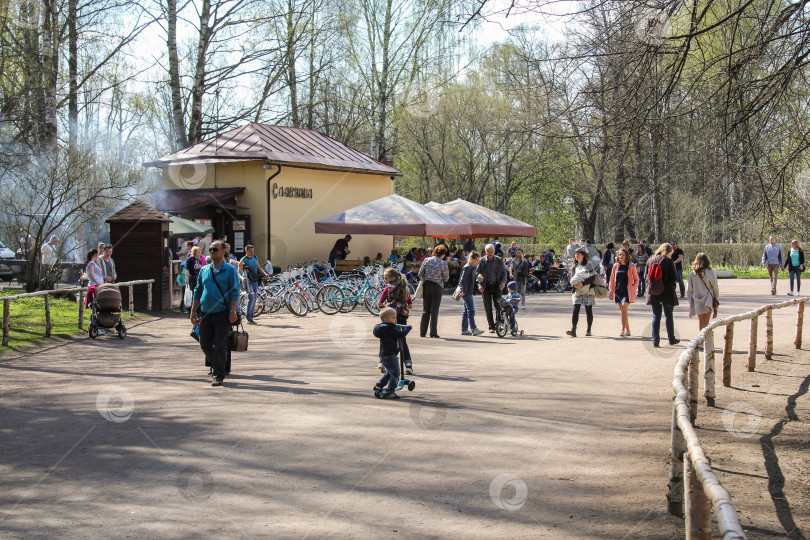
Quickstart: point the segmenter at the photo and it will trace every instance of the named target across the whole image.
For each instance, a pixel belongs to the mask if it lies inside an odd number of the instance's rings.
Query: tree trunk
[[[202,0],[195,72],[193,82],[191,96],[191,111],[188,135],[188,143],[192,145],[202,141],[202,102],[205,89],[207,52],[210,44],[211,31],[210,24],[210,12],[211,4],[210,0]]]
[[[177,20],[177,0],[167,0],[168,6],[167,22],[168,34],[167,40],[169,67],[169,83],[170,87],[172,118],[172,128],[174,132],[174,151],[180,150],[189,146],[186,134],[185,122],[184,122],[179,71],[179,62],[177,50],[177,40],[176,36]]]
[[[59,19],[58,8],[55,0],[46,0],[44,4],[43,30],[43,52],[42,56],[44,93],[43,114],[43,131],[39,143],[41,149],[54,149],[57,143],[58,128],[57,119],[57,90],[59,57],[58,53],[59,43],[58,23]]]
[[[287,78],[287,82],[290,98],[290,106],[291,122],[294,127],[300,127],[300,119],[298,103],[296,64],[296,52],[295,48],[296,34],[294,23],[295,14],[293,0],[288,0],[288,10],[286,15],[287,29],[286,58]]]
[[[78,61],[77,10],[77,0],[68,0],[68,14],[67,18],[68,30],[68,69],[69,73],[68,104],[68,116],[69,144],[71,148],[75,148],[78,140]]]

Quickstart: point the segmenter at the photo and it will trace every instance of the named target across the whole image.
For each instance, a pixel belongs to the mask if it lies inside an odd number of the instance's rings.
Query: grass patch
[[[720,266],[711,266],[716,271],[732,271],[735,278],[742,279],[768,279],[770,278],[767,270],[759,267],[750,267],[747,269],[736,269]],[[789,279],[789,275],[788,271],[780,271],[778,275],[779,279]],[[684,281],[688,278],[691,268],[684,267],[683,275]]]
[[[44,340],[46,323],[45,318],[44,297],[35,297],[15,300],[10,301],[9,332],[9,347],[0,347],[0,354],[9,349],[32,344]],[[78,317],[79,307],[77,302],[62,298],[53,297],[49,299],[51,312],[51,337],[68,337],[82,334],[86,335],[90,317],[90,309],[84,311],[84,330],[78,328]],[[0,298],[20,293],[18,291],[1,291]],[[126,322],[132,318],[126,309],[122,314],[122,320]]]

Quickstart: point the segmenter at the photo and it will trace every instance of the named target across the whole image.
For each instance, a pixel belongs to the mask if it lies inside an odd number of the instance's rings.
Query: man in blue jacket
[[[199,322],[199,331],[200,345],[206,356],[206,363],[212,365],[212,386],[222,386],[226,371],[228,352],[228,336],[231,325],[238,321],[238,305],[240,293],[239,277],[236,268],[224,260],[225,252],[223,243],[215,240],[208,249],[213,262],[203,267],[199,274],[191,308],[191,321],[194,326]],[[196,317],[200,309],[200,318]]]

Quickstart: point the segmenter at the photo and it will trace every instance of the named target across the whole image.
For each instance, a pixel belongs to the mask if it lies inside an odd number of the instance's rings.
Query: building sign
[[[245,231],[245,221],[243,220],[234,220],[233,223],[233,230],[236,231]]]
[[[244,232],[234,232],[234,251],[239,253],[244,252]]]
[[[272,198],[292,198],[313,199],[313,190],[308,188],[288,187],[279,186],[276,182],[272,187]]]

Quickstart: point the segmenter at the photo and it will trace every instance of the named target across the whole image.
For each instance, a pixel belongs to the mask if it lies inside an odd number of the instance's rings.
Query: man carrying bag
[[[238,321],[238,306],[240,293],[239,278],[236,268],[230,264],[225,264],[223,243],[215,240],[209,248],[212,263],[203,267],[199,274],[191,308],[191,322],[193,326],[199,322],[199,335],[200,345],[206,356],[206,363],[212,366],[212,386],[222,386],[227,369],[228,345],[231,326]],[[202,312],[199,321],[197,315],[198,308]]]

